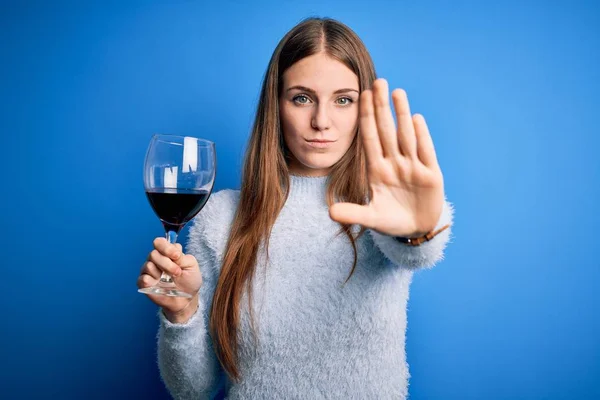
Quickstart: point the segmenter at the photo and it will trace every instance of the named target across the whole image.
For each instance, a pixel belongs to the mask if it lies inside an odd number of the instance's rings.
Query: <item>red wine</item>
[[[165,230],[179,232],[187,222],[193,218],[205,205],[210,195],[209,191],[204,190],[160,188],[146,190],[146,194],[153,209],[163,224]]]

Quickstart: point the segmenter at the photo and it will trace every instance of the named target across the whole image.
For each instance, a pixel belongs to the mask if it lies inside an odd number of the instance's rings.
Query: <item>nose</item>
[[[321,131],[329,129],[331,124],[327,108],[327,105],[322,103],[318,105],[315,109],[311,122],[311,126],[316,130]]]

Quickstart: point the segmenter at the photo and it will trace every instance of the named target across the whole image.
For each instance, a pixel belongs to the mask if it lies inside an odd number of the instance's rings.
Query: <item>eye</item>
[[[311,100],[305,95],[298,95],[293,98],[293,101],[298,104],[309,104],[307,103]]]
[[[337,103],[343,106],[348,105],[352,103],[353,103],[353,99],[349,97],[342,97],[336,100],[339,102]]]

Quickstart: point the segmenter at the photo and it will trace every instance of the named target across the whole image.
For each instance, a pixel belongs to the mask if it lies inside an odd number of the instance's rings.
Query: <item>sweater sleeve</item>
[[[187,246],[187,252],[194,255],[198,261],[201,270],[203,281],[199,294],[199,306],[196,312],[186,323],[180,324],[171,323],[165,316],[161,308],[158,313],[160,322],[158,337],[158,363],[161,377],[167,388],[174,399],[212,399],[219,391],[224,389],[227,379],[215,353],[208,327],[210,308],[219,273],[216,254],[209,244],[204,229],[205,224],[213,230],[214,216],[219,214],[219,210],[215,210],[207,204],[204,210],[193,220],[189,232]],[[216,194],[212,200],[213,205],[220,195]]]
[[[373,230],[369,230],[375,244],[390,261],[395,264],[408,269],[430,268],[443,259],[444,255],[444,250],[451,238],[451,226],[440,233],[431,240],[415,247],[400,243],[392,237],[382,234]],[[454,212],[454,206],[445,199],[440,217],[435,229],[438,229],[447,224],[452,225]]]

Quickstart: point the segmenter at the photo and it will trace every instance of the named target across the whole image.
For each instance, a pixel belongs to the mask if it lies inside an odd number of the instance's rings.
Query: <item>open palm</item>
[[[336,203],[330,209],[330,215],[333,220],[343,223],[358,224],[390,236],[413,237],[421,236],[434,229],[441,214],[444,200],[443,176],[439,166],[430,134],[423,116],[419,114],[411,115],[406,93],[400,89],[393,90],[392,96],[398,124],[396,128],[389,102],[388,83],[383,79],[378,79],[374,82],[372,90],[363,90],[360,99],[360,134],[364,145],[367,161],[367,173],[371,194],[370,202],[366,205],[347,203]]]

